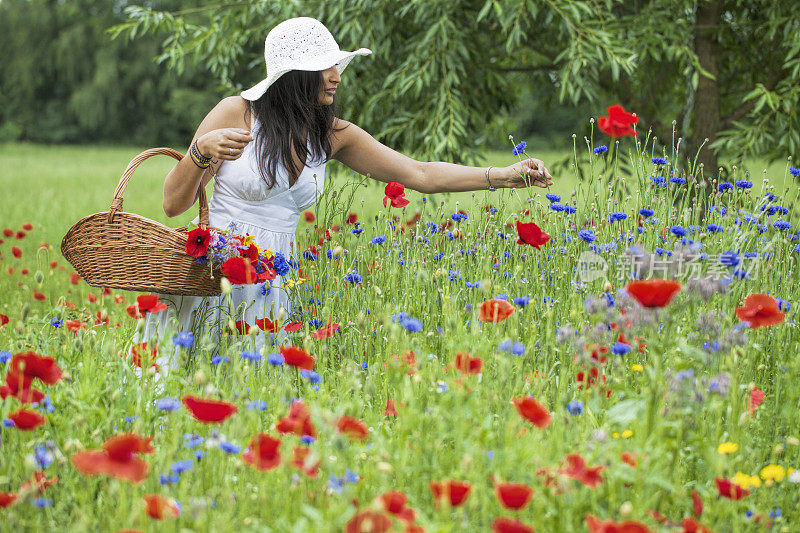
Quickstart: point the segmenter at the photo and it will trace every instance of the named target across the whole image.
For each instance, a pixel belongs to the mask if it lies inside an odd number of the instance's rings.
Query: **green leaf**
[[[619,425],[623,427],[629,426],[637,417],[640,411],[644,410],[646,406],[646,401],[638,399],[631,399],[621,401],[610,408],[607,412],[607,420],[609,423]]]

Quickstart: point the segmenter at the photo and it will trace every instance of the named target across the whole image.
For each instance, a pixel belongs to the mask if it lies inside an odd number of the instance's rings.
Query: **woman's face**
[[[322,80],[323,78],[322,90],[318,98],[318,103],[321,105],[333,105],[335,91],[338,84],[341,80],[336,65],[335,65],[323,71],[322,72]]]

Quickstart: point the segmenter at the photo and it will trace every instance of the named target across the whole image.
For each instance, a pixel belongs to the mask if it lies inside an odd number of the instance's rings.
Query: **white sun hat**
[[[371,49],[361,48],[353,52],[341,50],[329,30],[319,20],[309,17],[297,17],[283,21],[270,30],[266,38],[264,55],[267,72],[267,78],[241,93],[242,97],[251,101],[258,100],[279,77],[292,70],[315,71],[325,70],[336,64],[339,74],[343,72],[354,56],[372,54]]]

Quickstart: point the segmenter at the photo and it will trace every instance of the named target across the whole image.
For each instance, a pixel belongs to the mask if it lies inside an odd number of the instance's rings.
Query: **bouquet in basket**
[[[209,228],[203,229],[197,227],[188,232],[185,252],[189,255],[195,257],[198,263],[208,263],[212,272],[215,267],[220,269],[223,275],[233,284],[251,284],[264,282],[276,278],[277,274],[274,263],[275,256],[270,249],[261,250],[255,242],[254,237],[248,234],[242,235],[236,233],[235,224],[231,223],[227,232]]]

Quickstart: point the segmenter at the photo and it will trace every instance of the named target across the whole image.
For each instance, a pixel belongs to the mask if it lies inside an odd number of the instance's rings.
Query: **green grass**
[[[630,240],[678,255],[679,241],[669,227],[690,224],[674,188],[651,188],[649,155],[637,165],[639,176],[625,177],[630,198],[616,199],[623,186],[608,188],[579,156],[589,180],[579,183],[569,169],[558,175],[554,189],[579,209],[575,215],[554,212],[540,193],[528,202],[524,190],[441,195],[424,205],[413,191],[404,218],[423,210],[421,224],[399,230],[381,204],[382,188],[378,183],[356,193],[351,206],[334,203],[331,190],[349,191],[347,172],[332,162],[333,183],[316,209],[320,227],[341,224],[340,212],[356,211],[365,232],[355,236],[347,225],[319,248],[319,260],[301,265],[309,280],[293,290],[293,317],[305,325],[291,340],[315,356],[320,389],[293,369],[248,361],[240,356],[254,341],[237,335],[222,335],[219,344],[199,334],[191,351],[173,345],[170,334],[158,341],[160,357],[174,357],[181,366],[155,383],[152,371],[140,374],[122,354],[139,323],[124,310],[136,295],[70,283],[71,269],[57,253],[61,236],[79,217],[107,210],[118,178],[138,147],[45,147],[24,145],[1,145],[2,227],[17,230],[27,221],[35,226],[23,239],[5,238],[0,247],[0,312],[10,319],[0,330],[0,350],[15,353],[31,350],[54,358],[66,375],[55,385],[32,384],[52,399],[53,411],[37,406],[47,422],[30,432],[0,425],[0,492],[14,492],[41,467],[33,453],[41,445],[53,453],[45,475],[59,481],[45,490],[38,507],[33,493],[0,512],[2,530],[116,531],[123,528],[161,531],[341,531],[358,509],[381,508],[375,498],[391,489],[403,492],[416,512],[416,522],[430,532],[488,531],[494,518],[513,515],[539,531],[586,531],[585,515],[614,520],[638,520],[656,531],[678,531],[679,526],[660,526],[648,511],[655,510],[676,522],[692,515],[692,491],[705,502],[700,522],[720,531],[761,531],[768,513],[781,509],[772,530],[792,532],[800,521],[797,499],[800,450],[798,290],[797,189],[782,164],[768,167],[769,182],[712,199],[729,210],[706,220],[724,226],[725,232],[700,231],[689,234],[712,259],[702,261],[704,271],[733,272],[717,265],[716,256],[728,250],[759,253],[761,269],[754,278],[733,279],[724,292],[705,297],[686,280],[674,302],[657,311],[642,309],[624,295],[624,251]],[[153,437],[154,453],[140,456],[149,464],[149,476],[137,486],[105,476],[85,477],[69,460],[79,450],[99,449],[108,437],[130,431]],[[186,223],[196,211],[167,220],[161,209],[161,186],[174,162],[163,156],[147,161],[132,177],[124,208],[176,227]],[[276,425],[298,396],[308,404],[319,438],[307,447],[320,463],[319,477],[310,479],[288,463],[300,438],[277,433]],[[185,410],[159,411],[154,400],[189,394],[234,402],[239,412],[221,425],[201,425]],[[736,311],[748,294],[763,292],[783,300],[784,322],[741,333]],[[244,462],[242,453],[260,431],[281,438],[282,465],[261,473]],[[576,235],[582,227],[593,230],[609,279],[576,284],[576,270],[590,246]],[[429,484],[446,479],[469,481],[473,490],[462,507],[436,509]],[[525,483],[536,491],[523,511],[503,510],[493,493],[495,480]],[[502,323],[481,323],[478,310],[484,301],[500,295],[531,298]],[[602,466],[602,482],[592,489],[566,474],[563,468],[568,454],[581,454],[590,466]],[[181,502],[181,516],[157,522],[146,516],[142,496],[156,493]],[[552,423],[541,429],[519,416],[511,400],[531,395],[552,412]],[[515,219],[536,222],[552,239],[540,249],[516,244]],[[428,231],[426,221],[448,222],[457,202],[468,213],[460,239]],[[715,480],[735,477],[761,480],[738,502],[720,496]],[[365,441],[353,440],[335,430],[340,415],[356,416],[370,428]],[[328,340],[312,338],[312,319],[331,316],[342,328]],[[465,375],[452,367],[459,351],[482,359],[481,374]],[[768,217],[760,209],[765,191],[774,191],[789,212]],[[598,362],[599,347],[613,348],[623,332],[633,349]],[[193,465],[175,483],[161,484],[159,476],[172,474],[178,460]],[[321,235],[302,222],[297,237],[304,250]],[[651,205],[659,222],[638,227],[637,208]],[[52,268],[36,256],[41,241],[55,245],[49,258],[65,269]],[[517,159],[509,153],[490,153],[487,164],[507,165]],[[0,404],[0,420],[22,406],[11,397]],[[740,220],[739,208],[754,213],[764,230]],[[750,415],[751,390],[764,391],[764,402]],[[87,326],[75,333],[52,320],[77,320]],[[221,438],[242,448],[229,455],[217,445]],[[528,151],[547,162],[569,154]],[[384,416],[387,398],[396,401],[398,417]],[[421,331],[411,331],[401,312],[421,321]],[[733,454],[718,453],[718,445],[731,441],[739,447]],[[600,375],[592,384],[578,379],[594,366]],[[186,434],[202,436],[204,444],[189,449]],[[410,349],[417,356],[414,368],[399,360]],[[627,219],[608,224],[610,211],[625,211]],[[793,223],[791,232],[770,225],[778,218]],[[97,312],[109,314],[110,325],[94,325]],[[343,248],[341,259],[327,260],[325,251]],[[344,277],[356,269],[362,282],[350,285]],[[211,353],[227,354],[229,361],[213,365]],[[622,461],[623,451],[636,455],[635,468]],[[582,414],[569,414],[568,405],[582,401]],[[338,482],[350,471],[358,474],[358,482]],[[495,215],[483,209],[485,200],[499,208]],[[253,401],[264,401],[265,410],[248,408]],[[8,362],[0,364],[0,381],[9,370]],[[369,243],[379,234],[387,237],[384,244]],[[730,383],[708,388],[725,375]],[[19,246],[23,257],[14,258],[11,246]],[[603,291],[616,299],[608,308]]]

